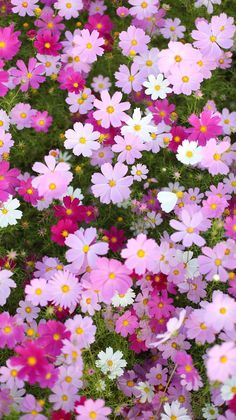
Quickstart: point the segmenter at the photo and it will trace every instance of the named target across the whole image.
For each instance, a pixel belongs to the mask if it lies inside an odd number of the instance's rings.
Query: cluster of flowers
[[[227,108],[220,109],[212,99],[206,101],[200,112],[190,112],[186,119],[178,112],[178,103],[191,96],[195,100],[202,97],[202,87],[215,72],[231,68],[234,36],[236,32],[233,18],[224,13],[207,18],[197,17],[194,30],[187,34],[188,43],[183,41],[186,31],[179,18],[168,18],[168,6],[161,7],[158,0],[127,0],[128,7],[117,7],[115,19],[103,0],[10,0],[0,0],[1,15],[28,16],[32,26],[23,41],[32,43],[35,55],[27,60],[13,60],[20,51],[23,37],[13,24],[0,28],[0,96],[4,109],[0,109],[0,228],[16,225],[24,213],[18,207],[47,211],[52,220],[48,234],[60,257],[37,254],[33,260],[26,258],[26,279],[24,285],[24,298],[18,302],[16,312],[7,311],[11,306],[11,292],[20,286],[17,280],[17,254],[10,250],[0,261],[0,349],[10,349],[0,370],[0,417],[18,414],[21,420],[37,420],[52,419],[105,420],[117,415],[127,419],[191,420],[194,416],[194,393],[203,391],[207,398],[203,404],[200,417],[209,420],[232,420],[236,418],[236,203],[235,146],[232,134],[236,132],[236,113]],[[71,127],[63,132],[64,152],[53,149],[32,165],[32,174],[23,171],[8,162],[17,132],[29,128],[49,135],[53,117],[46,111],[39,111],[16,98],[25,98],[48,82],[61,91],[71,115]],[[116,214],[120,210],[132,215],[132,222],[126,232],[113,223],[111,227],[99,225],[99,213],[115,210],[115,220],[122,221]],[[93,65],[118,50],[117,66],[113,78],[99,74],[90,78]],[[76,184],[72,162],[85,161],[91,181],[89,191],[81,191]],[[178,168],[174,174],[175,182],[164,182],[148,176],[156,176],[152,163],[161,167],[166,180],[167,160]],[[196,9],[204,5],[211,14],[214,4],[220,4],[222,0],[196,0]],[[204,177],[210,180],[208,186],[202,190],[194,185],[193,172],[199,181]],[[115,389],[121,400],[108,404],[109,396]],[[117,17],[125,30],[113,32]],[[186,186],[181,170],[186,178],[192,179],[192,187]],[[133,365],[119,346],[133,356]],[[117,339],[104,345],[106,335]],[[75,23],[78,16],[83,22],[83,30]],[[165,47],[159,49],[155,46],[159,38]]]

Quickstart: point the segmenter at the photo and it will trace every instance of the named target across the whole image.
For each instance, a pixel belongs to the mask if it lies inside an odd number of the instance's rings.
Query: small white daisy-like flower
[[[147,382],[139,382],[137,386],[135,386],[136,389],[140,391],[140,402],[143,403],[147,402],[151,403],[152,399],[153,401],[154,393],[154,387]]]
[[[187,413],[187,412],[186,408],[182,407],[178,401],[173,401],[171,404],[167,403],[164,404],[164,411],[161,415],[161,420],[171,420],[175,419],[176,420],[191,420],[191,418]]]
[[[188,140],[184,140],[182,144],[178,147],[176,156],[179,161],[186,165],[194,165],[200,162],[201,162],[203,156],[202,155],[202,147],[197,145],[199,144],[198,143],[194,141],[189,142]]]
[[[11,289],[16,287],[16,283],[15,282],[11,277],[13,274],[10,270],[6,270],[2,269],[4,270],[0,270],[0,288],[1,292],[0,297],[0,306],[6,305],[5,304],[7,299],[10,295],[11,291]]]
[[[95,362],[97,367],[101,369],[101,371],[105,374],[107,374],[108,378],[113,379],[122,375],[124,371],[124,369],[123,369],[127,364],[127,363],[123,358],[122,360],[123,354],[121,351],[118,351],[114,352],[112,348],[108,347],[105,351],[100,351],[98,354],[98,360]]]
[[[131,174],[133,175],[133,179],[139,182],[147,178],[148,170],[147,166],[142,164],[136,164],[138,165],[133,165],[131,169]]]
[[[221,396],[224,401],[228,401],[233,399],[233,398],[236,394],[236,376],[234,376],[225,381],[221,388]]]
[[[214,405],[208,404],[202,409],[203,417],[204,419],[209,420],[216,420],[218,418],[219,412],[217,408]]]
[[[157,127],[155,127],[152,123],[152,119],[153,117],[151,113],[143,117],[140,108],[135,108],[132,117],[129,117],[126,122],[125,125],[122,126],[121,131],[122,135],[125,135],[127,133],[131,133],[139,137],[145,143],[152,140],[151,133],[154,134],[153,133],[157,132]]]
[[[143,86],[147,88],[144,92],[148,95],[151,95],[151,99],[154,100],[158,99],[158,98],[162,99],[166,98],[167,94],[172,92],[172,90],[169,86],[170,82],[166,79],[164,79],[164,77],[162,73],[161,72],[158,76],[150,75],[148,76],[148,80],[143,83]]]
[[[125,294],[121,294],[117,293],[113,296],[112,301],[112,305],[115,307],[123,307],[123,308],[134,303],[135,293],[130,287]]]
[[[100,134],[98,131],[94,131],[92,124],[87,124],[83,125],[81,122],[76,122],[73,127],[73,129],[70,129],[65,132],[66,141],[65,139],[64,145],[66,149],[72,149],[75,156],[81,155],[85,157],[89,157],[92,156],[92,151],[100,149],[100,145],[98,141]]]
[[[1,205],[0,210],[0,227],[3,228],[8,226],[9,225],[13,225],[17,224],[17,220],[22,218],[22,212],[19,210],[17,210],[20,205],[20,204],[19,200],[15,198],[13,200],[12,196],[9,196],[8,200]]]

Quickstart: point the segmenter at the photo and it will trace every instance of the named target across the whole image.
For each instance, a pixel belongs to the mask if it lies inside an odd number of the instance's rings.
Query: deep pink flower
[[[43,349],[39,347],[37,341],[31,342],[33,341],[25,341],[22,346],[18,346],[14,349],[18,355],[11,358],[10,357],[10,361],[13,366],[22,366],[19,370],[18,375],[19,379],[26,379],[31,385],[37,382],[40,382],[40,378],[45,374],[46,374],[50,366],[46,358],[45,353]]]
[[[36,132],[48,132],[48,130],[52,123],[52,118],[48,113],[47,111],[41,111],[43,112],[37,111],[32,117],[32,128],[34,128]]]
[[[9,60],[11,60],[18,52],[21,45],[21,43],[18,38],[20,34],[20,31],[14,32],[14,24],[9,25],[11,26],[5,27],[1,27],[0,30],[0,59]]]
[[[20,174],[20,172],[17,168],[10,169],[9,170],[10,166],[9,162],[3,161],[1,162],[0,163],[0,201],[4,201],[3,202],[7,200],[9,196],[9,194],[14,195],[15,195],[15,189],[20,183],[19,179],[17,178]]]
[[[19,195],[22,196],[25,201],[31,203],[32,205],[36,205],[39,198],[38,192],[32,185],[32,179],[34,179],[30,177],[26,180],[24,180],[24,179],[20,181],[20,185],[17,192],[18,192]]]
[[[175,111],[175,105],[173,104],[169,104],[168,99],[163,99],[165,100],[158,100],[154,101],[152,105],[147,108],[152,112],[153,116],[154,123],[157,124],[163,121],[166,124],[171,124],[172,122],[171,117],[171,113]]]
[[[116,326],[115,331],[119,334],[124,337],[127,337],[127,335],[133,334],[138,326],[139,325],[137,316],[135,315],[130,311],[126,311],[121,317],[120,316],[116,322]]]
[[[47,355],[54,357],[58,356],[63,345],[63,339],[69,339],[71,334],[65,327],[62,323],[54,320],[50,320],[45,323],[40,323],[38,330],[38,335],[39,337],[37,341],[38,345],[43,348]]]
[[[77,224],[71,219],[65,219],[58,221],[57,225],[52,225],[51,228],[51,240],[62,246],[65,244],[65,240],[69,235],[70,233],[74,233],[77,229]]]
[[[168,297],[167,291],[166,290],[162,291],[158,294],[157,294],[155,290],[151,295],[151,297],[148,303],[148,311],[151,317],[155,317],[157,319],[163,318],[168,318],[171,314],[173,312],[174,308],[172,304],[173,303],[173,299]]]
[[[97,13],[88,17],[88,21],[85,26],[86,29],[89,29],[90,32],[94,30],[96,30],[102,35],[106,34],[110,34],[112,30],[113,25],[111,20],[109,16],[107,15],[103,15],[99,13]]]
[[[8,312],[4,312],[0,314],[0,347],[2,348],[7,347],[11,349],[18,343],[22,341],[24,336],[24,328],[22,324],[21,326],[20,320],[21,319],[16,317],[18,316],[10,316]]]
[[[212,138],[220,135],[223,133],[223,129],[221,125],[221,120],[220,116],[214,114],[210,111],[206,110],[201,113],[199,117],[195,114],[192,114],[188,119],[189,123],[194,127],[192,128],[188,128],[187,130],[189,134],[188,137],[189,140],[198,141],[199,145],[205,145],[207,141]]]
[[[73,92],[77,94],[84,89],[85,85],[85,81],[81,75],[82,74],[78,72],[73,69],[73,67],[66,67],[61,70],[59,74],[57,79],[60,84],[60,88],[63,90],[68,90],[68,92]]]
[[[56,56],[60,53],[57,52],[61,49],[62,44],[58,42],[59,40],[59,35],[57,34],[52,34],[51,31],[46,30],[42,32],[38,33],[36,39],[34,43],[34,47],[36,48],[39,54],[42,54]]]
[[[108,230],[104,230],[103,233],[103,240],[104,240],[109,243],[109,248],[114,252],[119,252],[123,247],[123,245],[126,240],[125,234],[123,230],[120,230],[118,229],[114,226],[113,226]]]
[[[9,75],[7,71],[0,71],[0,97],[5,96],[8,90],[8,87],[6,85],[7,81],[8,83]]]
[[[187,129],[186,131],[185,127],[179,126],[173,126],[171,129],[170,133],[172,134],[172,138],[168,145],[168,148],[174,152],[177,152],[178,146],[181,145],[184,140],[188,138]]]
[[[42,76],[45,69],[43,64],[38,63],[35,58],[31,57],[28,62],[28,66],[26,66],[23,60],[17,60],[16,65],[19,68],[12,68],[10,72],[11,76],[13,76],[13,83],[16,85],[21,85],[19,89],[23,92],[25,92],[31,87],[38,90],[40,84],[44,82],[46,77]]]

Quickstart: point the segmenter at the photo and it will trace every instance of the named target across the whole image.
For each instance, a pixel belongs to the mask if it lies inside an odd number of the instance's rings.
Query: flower
[[[175,94],[180,94],[182,93],[186,95],[191,95],[193,91],[198,91],[196,90],[200,89],[200,85],[203,79],[203,77],[200,71],[189,64],[182,64],[171,73],[168,77],[169,82],[173,85],[172,89]]]
[[[76,122],[73,127],[73,131],[72,129],[66,130],[65,135],[66,139],[64,143],[66,149],[73,149],[73,153],[77,156],[82,154],[84,157],[88,157],[92,156],[92,151],[100,149],[100,144],[95,140],[98,140],[100,136],[99,132],[93,130],[93,124],[84,124]]]
[[[73,274],[66,270],[62,270],[57,272],[52,275],[48,283],[47,290],[48,296],[54,305],[59,306],[62,308],[67,309],[67,308],[73,310],[79,302],[81,297],[81,287],[77,278]]]
[[[186,408],[182,407],[178,401],[173,401],[171,404],[167,403],[164,404],[164,411],[165,412],[161,413],[161,420],[191,420],[191,418],[188,414],[187,416],[187,412]]]
[[[36,110],[32,109],[30,105],[28,104],[22,103],[18,103],[11,109],[10,116],[11,120],[11,124],[16,124],[16,129],[21,130],[24,128],[30,128],[32,125],[32,118],[33,116],[36,112]]]
[[[63,246],[65,244],[65,240],[68,236],[70,233],[74,233],[77,229],[77,224],[72,221],[74,220],[68,219],[64,219],[59,221],[56,225],[52,225],[51,228],[51,233],[52,233],[51,237],[52,241],[56,242],[58,244]]]
[[[167,329],[167,330],[165,333],[156,335],[158,336],[155,337],[160,340],[156,341],[158,342],[152,343],[149,345],[151,346],[158,346],[158,345],[167,341],[173,336],[175,336],[178,332],[178,331],[181,327],[185,319],[186,314],[186,310],[184,309],[180,311],[179,318],[175,318],[175,317],[169,319],[166,325]]]
[[[132,176],[125,176],[128,170],[127,166],[123,164],[118,162],[113,168],[110,163],[106,163],[101,166],[101,170],[102,174],[97,172],[93,174],[91,179],[93,184],[92,188],[92,192],[95,197],[99,197],[101,202],[107,204],[111,202],[115,204],[121,202],[126,199],[130,196],[130,191],[129,187],[133,182]]]
[[[76,344],[78,349],[88,348],[95,340],[96,327],[93,323],[93,321],[91,317],[85,316],[84,318],[80,315],[75,315],[74,318],[70,319],[66,321],[66,328],[70,331],[72,336],[72,340],[76,340]]]
[[[150,36],[146,35],[143,29],[137,28],[132,25],[128,27],[127,31],[122,31],[119,35],[119,46],[122,50],[123,55],[128,55],[132,57],[136,55],[137,53],[141,53],[147,51],[147,45],[150,40]]]
[[[85,81],[82,77],[80,72],[74,71],[73,67],[67,67],[61,69],[57,78],[58,82],[60,82],[60,88],[63,90],[68,90],[68,92],[74,92],[77,94],[83,90],[85,85]]]
[[[62,383],[60,384],[56,384],[52,389],[53,393],[49,396],[49,400],[53,405],[54,410],[57,410],[62,409],[67,413],[73,410],[75,402],[78,398],[77,391],[77,387],[69,383]]]
[[[52,122],[52,117],[48,115],[48,112],[46,111],[42,111],[44,112],[37,111],[32,117],[32,128],[34,128],[36,132],[48,132],[48,128],[51,126]]]
[[[202,246],[205,244],[205,240],[199,235],[199,231],[202,230],[203,225],[201,224],[204,220],[203,214],[201,210],[197,211],[192,214],[186,209],[182,209],[182,210],[179,216],[182,222],[174,220],[175,219],[170,220],[170,226],[179,231],[171,235],[171,239],[175,242],[182,241],[184,246],[189,247],[194,243],[198,246]]]
[[[194,165],[202,161],[203,156],[202,153],[202,147],[197,145],[199,144],[195,141],[193,141],[189,142],[188,140],[184,140],[182,144],[178,147],[176,156],[179,161],[186,165]]]
[[[30,284],[27,284],[25,288],[26,297],[29,302],[36,306],[38,305],[45,306],[47,303],[49,299],[48,291],[47,286],[47,281],[42,278],[36,279],[38,278],[36,278],[31,280]]]
[[[95,363],[98,368],[100,368],[103,373],[107,375],[109,379],[114,379],[122,375],[124,371],[123,369],[127,364],[127,363],[123,358],[122,360],[123,354],[120,350],[114,352],[112,348],[111,347],[107,347],[105,351],[100,351],[98,354],[98,359]]]
[[[139,137],[143,142],[148,142],[152,140],[152,136],[151,133],[155,133],[157,131],[155,126],[150,124],[152,120],[152,115],[150,112],[147,116],[143,117],[142,116],[140,108],[135,108],[133,114],[133,116],[128,118],[126,121],[126,125],[122,125],[121,131],[122,135],[128,134],[129,133]]]
[[[71,268],[77,271],[81,270],[85,270],[87,266],[94,267],[97,261],[98,255],[105,255],[108,250],[108,245],[103,242],[96,242],[97,237],[97,233],[96,229],[91,227],[92,228],[85,229],[81,228],[73,234],[69,234],[65,241],[66,245],[72,248],[66,252],[66,258],[69,263],[71,263]]]
[[[0,347],[2,348],[7,347],[11,349],[13,349],[17,343],[21,342],[23,340],[24,334],[24,329],[22,324],[21,326],[21,320],[16,316],[10,316],[8,312],[4,312],[0,314]]]
[[[224,401],[227,401],[232,400],[236,393],[236,376],[232,376],[232,377],[226,380],[221,387],[221,396]]]
[[[208,140],[214,137],[218,136],[222,134],[222,128],[220,124],[220,117],[208,110],[206,110],[201,113],[199,117],[195,114],[191,114],[188,120],[193,127],[187,129],[188,133],[188,139],[192,141],[192,140],[197,141],[200,145],[204,146]]]
[[[166,18],[164,25],[160,30],[160,31],[164,38],[168,39],[168,38],[174,41],[175,41],[180,38],[183,38],[184,34],[185,30],[186,32],[186,27],[182,25],[181,24],[181,20],[178,18],[170,19],[169,17],[167,20]]]
[[[2,269],[1,271],[0,269],[0,286],[1,290],[0,299],[0,306],[6,305],[5,304],[7,299],[10,295],[11,291],[12,288],[16,288],[16,284],[15,281],[10,277],[14,274],[9,270]]]
[[[46,416],[42,415],[41,413],[43,409],[43,408],[35,398],[32,394],[26,394],[28,395],[24,396],[20,404],[20,409],[23,414],[25,415],[21,416],[23,420],[29,420],[34,416],[36,420],[46,420]]]
[[[20,210],[16,210],[19,208],[20,204],[19,200],[15,198],[13,200],[12,196],[9,196],[8,200],[1,204],[0,207],[0,226],[1,228],[6,227],[9,225],[16,225],[19,218],[20,220],[22,216],[22,212]]]
[[[105,128],[109,128],[111,126],[116,127],[120,127],[122,121],[127,121],[128,117],[124,111],[128,110],[130,107],[130,103],[126,102],[121,102],[122,96],[121,92],[117,92],[111,97],[107,90],[103,90],[101,93],[101,100],[95,99],[94,102],[94,107],[97,108],[97,111],[93,112],[93,116],[97,121],[101,120],[101,126]]]
[[[18,31],[14,32],[14,23],[9,26],[0,28],[0,59],[9,60],[10,60],[17,54],[19,50],[21,45],[21,40],[20,42],[18,38],[20,34],[20,32]]]
[[[127,133],[124,137],[124,138],[120,136],[115,136],[114,140],[117,143],[112,146],[112,151],[119,153],[118,158],[118,162],[125,162],[129,165],[134,163],[136,159],[142,158],[142,154],[140,152],[144,150],[144,145],[139,137],[135,136],[131,134]]]
[[[148,95],[151,95],[151,99],[153,100],[157,100],[159,98],[163,99],[166,98],[167,94],[172,92],[172,89],[167,86],[169,86],[169,82],[166,78],[165,80],[164,77],[162,73],[160,73],[156,78],[153,74],[148,76],[148,81],[143,82],[143,86],[147,88],[144,92]]]
[[[223,329],[226,331],[230,331],[234,329],[234,324],[236,321],[236,304],[235,300],[231,297],[225,294],[219,290],[214,290],[211,303],[207,302],[205,309],[205,321],[206,325],[213,328],[215,332],[219,332]]]
[[[62,30],[65,28],[64,24],[62,23],[62,19],[60,16],[56,16],[54,15],[54,11],[49,7],[45,7],[42,11],[40,17],[34,22],[35,26],[39,28],[38,30],[39,32],[41,31],[42,32],[49,29],[52,33],[58,34]]]
[[[207,142],[206,146],[202,149],[203,157],[202,161],[201,162],[202,167],[207,169],[211,175],[223,174],[227,174],[229,171],[229,167],[224,163],[222,159],[222,155],[229,150],[231,144],[227,141],[222,141],[219,143],[213,138]]]
[[[76,419],[79,420],[87,420],[88,418],[92,419],[101,420],[108,420],[108,415],[112,412],[110,408],[106,407],[105,404],[104,400],[100,399],[95,400],[95,401],[91,399],[87,399],[84,403],[83,405],[78,405],[76,408],[76,414],[77,412]]]
[[[38,89],[40,84],[41,83],[45,81],[45,77],[43,76],[42,75],[44,71],[44,67],[41,63],[40,65],[35,58],[32,57],[29,59],[28,68],[23,61],[24,60],[17,60],[16,65],[19,68],[12,68],[10,72],[10,73],[13,77],[13,83],[16,85],[20,84],[20,91],[25,92],[31,87],[35,89]]]
[[[66,163],[61,162],[57,164],[55,158],[50,155],[45,157],[45,161],[46,165],[39,162],[34,163],[33,168],[34,171],[39,173],[40,175],[36,177],[32,180],[32,184],[34,188],[37,188],[39,195],[44,197],[47,199],[60,198],[67,188],[72,179],[72,174],[69,170],[70,166]]]
[[[215,345],[208,351],[207,355],[208,357],[206,362],[207,372],[208,376],[211,381],[215,381],[224,382],[229,379],[230,376],[236,376],[236,350],[234,342],[229,341],[223,343],[220,345]]]
[[[121,294],[125,294],[132,284],[132,281],[130,275],[131,273],[129,269],[117,260],[113,259],[102,258],[98,258],[96,264],[90,275],[90,280],[94,290],[99,290],[102,300],[107,303],[110,303],[112,299],[116,292]]]
[[[34,43],[34,46],[37,50],[39,54],[44,54],[48,55],[57,56],[58,54],[58,50],[62,49],[61,48],[61,44],[57,41],[59,40],[59,35],[57,34],[53,34],[50,30],[46,30],[42,32],[41,31],[37,33],[37,35],[36,39]]]
[[[68,0],[57,0],[54,4],[55,9],[59,10],[58,12],[59,16],[61,16],[68,20],[72,18],[77,18],[79,15],[79,11],[83,8],[83,4],[82,0],[78,0],[76,1],[72,0],[66,1]]]
[[[147,382],[138,382],[138,383],[135,387],[140,393],[139,401],[142,403],[149,402],[147,403],[151,403],[155,394],[154,393],[154,386],[151,385]]]
[[[29,0],[21,2],[23,1],[21,0],[11,0],[11,4],[15,7],[12,8],[13,13],[19,14],[19,16],[24,16],[29,15],[27,16],[32,16],[34,15],[34,11],[37,6],[37,0]]]
[[[133,238],[128,240],[126,248],[121,251],[121,255],[125,260],[125,264],[129,269],[134,270],[138,274],[144,274],[146,270],[154,271],[157,264],[156,260],[159,255],[159,251],[156,242],[152,239],[147,239],[147,236],[144,234],[139,234],[135,239]]]
[[[116,322],[116,326],[115,331],[119,334],[124,337],[127,337],[127,335],[132,334],[134,333],[139,324],[138,325],[138,320],[136,316],[131,313],[133,312],[129,311],[126,311]]]
[[[195,0],[194,6],[197,8],[202,7],[200,6],[205,6],[207,8],[207,12],[210,14],[214,13],[213,12],[213,4],[221,4],[221,0]]]
[[[90,34],[90,31],[88,29],[84,29],[80,31],[80,32],[75,38],[76,46],[76,50],[81,58],[81,60],[87,63],[92,63],[96,61],[97,60],[97,56],[102,56],[104,53],[104,48],[101,47],[104,45],[104,40],[101,36],[100,38],[100,34],[97,30],[93,30]]]

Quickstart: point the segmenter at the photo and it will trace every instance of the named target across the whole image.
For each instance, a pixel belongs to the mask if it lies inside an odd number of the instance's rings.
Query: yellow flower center
[[[141,250],[138,250],[137,255],[139,258],[143,258],[145,255],[145,251],[143,249],[139,249]]]

